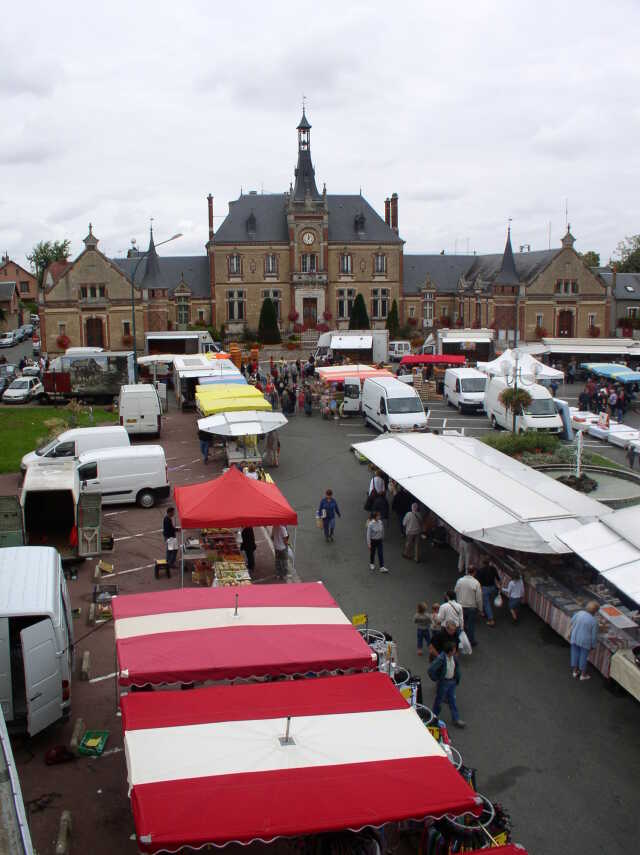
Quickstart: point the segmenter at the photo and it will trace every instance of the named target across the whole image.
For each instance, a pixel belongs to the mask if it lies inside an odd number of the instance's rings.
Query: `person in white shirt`
[[[404,558],[410,559],[413,558],[417,563],[419,560],[419,554],[420,536],[422,529],[422,519],[418,511],[419,506],[415,502],[411,505],[411,509],[403,516],[402,525],[405,532],[405,542],[402,554]]]
[[[288,547],[289,539],[287,527],[283,525],[273,525],[271,534],[275,556],[275,568],[277,577],[281,580],[285,580],[288,574]]]
[[[511,580],[508,584],[505,592],[508,599],[508,604],[513,621],[517,623],[519,619],[519,609],[525,593],[524,583],[520,574],[516,572]]]
[[[451,622],[459,629],[464,629],[464,615],[462,607],[456,601],[456,595],[454,590],[448,590],[445,595],[446,601],[440,607],[437,614],[437,620],[440,626],[445,626],[447,622]]]
[[[375,470],[373,476],[370,481],[368,495],[375,493],[380,495],[384,495],[386,491],[386,487],[384,479],[381,474],[379,470]]]
[[[472,646],[477,646],[477,641],[475,635],[475,630],[477,614],[483,612],[482,592],[482,588],[476,577],[476,568],[472,566],[466,575],[459,578],[455,586],[456,600],[463,610],[465,630]]]

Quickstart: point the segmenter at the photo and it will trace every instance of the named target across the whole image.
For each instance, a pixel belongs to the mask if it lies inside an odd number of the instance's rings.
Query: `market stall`
[[[186,555],[185,544],[194,539],[199,540],[203,537],[202,532],[211,529],[237,529],[247,527],[281,525],[297,526],[297,515],[275,484],[251,479],[233,467],[219,477],[206,483],[175,487],[174,496],[181,525],[181,584],[184,585],[185,560],[206,560],[206,552]]]
[[[464,355],[454,354],[406,354],[400,361],[400,365],[415,366],[420,366],[429,365],[461,367],[466,365],[467,359]]]
[[[119,596],[113,599],[118,681],[121,686],[190,683],[194,681],[247,679],[299,674],[376,669],[376,657],[321,582],[283,585],[257,585],[238,588],[183,589]]]
[[[210,416],[222,413],[243,411],[247,410],[263,412],[268,412],[272,410],[272,406],[265,398],[262,392],[254,386],[247,385],[221,383],[209,385],[199,385],[196,389],[195,396],[197,412],[203,417]]]
[[[376,673],[255,685],[209,687],[194,691],[126,696],[122,702],[125,754],[138,845],[143,852],[175,851],[183,847],[222,846],[231,842],[247,843],[336,831],[451,814],[477,814],[481,811],[480,798],[460,776],[417,715],[384,674]]]
[[[280,412],[261,412],[249,410],[236,412],[226,412],[204,418],[198,420],[198,430],[225,438],[225,447],[228,465],[237,464],[254,463],[259,466],[262,462],[262,455],[259,449],[257,441],[257,437],[267,435],[285,426],[288,422],[287,418]]]
[[[580,364],[580,367],[590,373],[602,378],[613,380],[617,383],[627,384],[628,383],[640,383],[640,372],[633,370],[624,364],[610,363],[601,363],[585,362]]]
[[[362,386],[366,378],[381,377],[394,377],[393,373],[388,370],[369,365],[357,364],[353,365],[330,366],[317,369],[319,380],[317,387],[321,415],[325,418],[352,414],[360,411],[360,397]]]

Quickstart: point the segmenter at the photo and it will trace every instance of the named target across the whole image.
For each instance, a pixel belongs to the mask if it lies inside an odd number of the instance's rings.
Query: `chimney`
[[[389,197],[388,196],[385,200],[385,223],[390,226],[390,206],[391,202]]]
[[[398,234],[398,194],[394,192],[391,197],[390,204],[390,215],[391,213],[390,222],[391,228]]]
[[[207,198],[208,202],[208,209],[209,231],[209,241],[213,240],[214,236],[213,217],[213,197],[210,193]]]

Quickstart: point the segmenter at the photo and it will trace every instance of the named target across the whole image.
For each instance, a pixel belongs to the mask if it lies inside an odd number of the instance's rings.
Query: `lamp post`
[[[516,424],[517,414],[516,409],[517,403],[518,381],[520,381],[521,386],[533,385],[535,382],[535,375],[532,382],[528,383],[525,381],[519,366],[520,353],[517,347],[513,352],[515,357],[515,361],[512,378],[510,380],[508,371],[505,372],[505,381],[508,386],[513,386],[514,392],[514,399],[512,411],[512,432],[516,434]]]
[[[130,280],[131,290],[132,333],[133,339],[134,375],[134,383],[137,383],[138,379],[137,350],[136,330],[135,307],[135,277],[139,266],[142,260],[149,255],[148,251],[139,255],[138,260],[133,269]],[[178,233],[154,246],[160,246],[176,239],[182,237],[182,233]]]

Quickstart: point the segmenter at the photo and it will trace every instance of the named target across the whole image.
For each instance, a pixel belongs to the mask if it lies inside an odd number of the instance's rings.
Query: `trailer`
[[[189,331],[163,331],[149,332],[145,334],[145,351],[146,355],[166,354],[181,355],[197,354],[220,351],[220,347],[215,343],[207,330],[191,330]]]
[[[330,362],[336,359],[348,359],[353,362],[367,362],[377,364],[387,362],[389,358],[389,330],[347,330],[333,331],[321,334],[318,340],[315,356],[315,361],[321,363]]]
[[[435,331],[428,336],[420,352],[424,354],[445,355],[463,355],[470,363],[478,360],[487,361],[493,358],[495,350],[495,330],[488,328],[443,328]]]
[[[50,400],[79,399],[95,401],[109,401],[118,396],[121,386],[135,383],[133,352],[87,352],[83,352],[68,353],[53,360],[50,364],[49,370],[44,373],[42,381],[45,389],[44,401]]]

